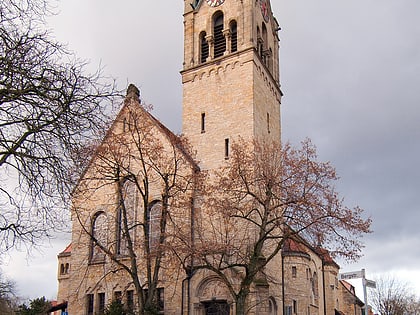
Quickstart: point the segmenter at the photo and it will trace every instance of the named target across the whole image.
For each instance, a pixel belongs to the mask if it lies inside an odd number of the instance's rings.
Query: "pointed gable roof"
[[[113,122],[98,146],[96,147],[95,151],[92,155],[89,162],[80,177],[78,183],[73,191],[74,192],[81,180],[89,169],[95,159],[95,158],[100,147],[108,140],[112,133],[112,131],[116,129],[116,124],[121,122],[129,107],[131,107],[142,112],[152,123],[168,140],[171,143],[179,150],[190,164],[194,172],[198,172],[200,169],[197,163],[189,153],[180,137],[176,135],[165,126],[144,107],[141,103],[139,89],[134,84],[130,84],[127,89],[126,97],[124,98],[123,105]]]

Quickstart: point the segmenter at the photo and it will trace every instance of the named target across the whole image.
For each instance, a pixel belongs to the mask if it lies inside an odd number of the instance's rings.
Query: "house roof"
[[[320,257],[324,264],[334,266],[339,269],[339,265],[334,261],[330,254],[328,250],[320,247],[314,247],[309,244],[303,239],[300,237],[295,236],[294,238],[288,238],[284,243],[282,250],[283,255],[292,254],[298,254],[309,255],[309,251],[313,252]]]
[[[363,306],[364,304],[364,302],[359,299],[356,295],[355,293],[355,289],[353,285],[352,285],[348,282],[344,280],[340,280],[340,282],[344,289],[347,293],[352,295],[354,298],[355,304],[356,302],[359,306]]]
[[[291,239],[290,238],[285,241],[283,246],[282,251],[286,253],[289,252],[300,253],[307,254],[307,246],[301,243],[296,241],[297,240]]]
[[[71,243],[64,249],[65,250],[61,252],[57,255],[60,257],[63,257],[71,255],[72,247],[72,243]]]
[[[334,261],[329,252],[329,251],[323,248],[319,247],[318,247],[314,249],[316,250],[315,251],[323,261],[326,265],[330,265],[340,268],[338,264]]]

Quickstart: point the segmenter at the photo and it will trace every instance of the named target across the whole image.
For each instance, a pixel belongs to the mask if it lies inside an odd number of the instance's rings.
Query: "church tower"
[[[273,16],[269,0],[184,0],[184,62],[182,71],[183,95],[183,133],[190,141],[197,154],[197,158],[202,169],[213,169],[219,167],[224,160],[229,158],[231,143],[241,137],[246,140],[265,139],[280,142],[281,133],[280,118],[280,106],[282,93],[280,89],[278,23]]]

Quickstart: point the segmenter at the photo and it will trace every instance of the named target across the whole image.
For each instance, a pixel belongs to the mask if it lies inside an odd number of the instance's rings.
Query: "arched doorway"
[[[196,312],[193,314],[206,315],[229,315],[233,312],[231,309],[233,301],[231,297],[228,289],[224,283],[216,276],[204,278],[198,286],[196,293],[197,301],[195,305]]]

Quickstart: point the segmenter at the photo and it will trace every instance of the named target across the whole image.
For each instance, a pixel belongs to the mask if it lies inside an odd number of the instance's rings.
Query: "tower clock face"
[[[270,21],[269,20],[269,6],[267,0],[260,0],[260,5],[262,14],[265,21],[266,22]]]
[[[212,7],[216,7],[223,4],[225,0],[206,0],[207,4]]]

